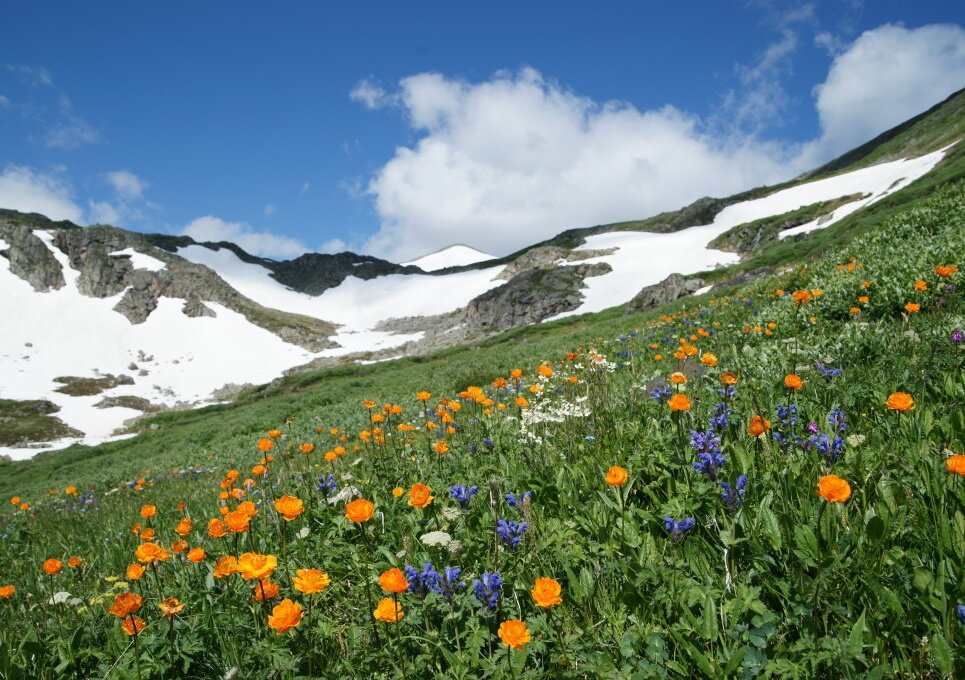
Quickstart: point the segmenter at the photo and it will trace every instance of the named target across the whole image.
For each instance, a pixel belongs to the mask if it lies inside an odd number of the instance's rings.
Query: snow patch
[[[417,266],[428,272],[456,266],[463,266],[494,259],[494,256],[462,244],[456,244],[407,262],[400,263],[404,266]]]
[[[122,250],[111,252],[109,256],[129,256],[134,269],[142,269],[150,271],[160,271],[166,267],[166,263],[156,258],[139,252],[133,249],[133,247],[129,247]]]

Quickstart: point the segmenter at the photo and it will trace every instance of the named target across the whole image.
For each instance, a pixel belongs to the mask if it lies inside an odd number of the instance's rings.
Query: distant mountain
[[[846,236],[942,184],[965,177],[965,145],[961,144],[963,92],[938,106],[805,178],[720,199],[706,198],[684,208],[641,220],[571,230],[500,259],[458,243],[401,265],[348,252],[332,255],[312,253],[281,261],[253,256],[233,243],[199,243],[187,237],[136,233],[108,226],[81,227],[32,214],[0,209],[0,315],[8,321],[0,338],[0,421],[34,425],[0,429],[0,454],[24,457],[37,442],[50,449],[74,442],[96,443],[112,437],[130,419],[152,410],[183,407],[231,398],[244,384],[268,382],[290,370],[342,362],[373,361],[471,343],[509,328],[627,305],[636,310],[754,276],[817,252],[820,244]],[[895,156],[911,148],[915,155]]]

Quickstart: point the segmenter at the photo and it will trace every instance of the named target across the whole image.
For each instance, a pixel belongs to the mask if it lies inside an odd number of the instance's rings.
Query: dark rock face
[[[486,292],[470,301],[466,311],[467,321],[479,329],[503,330],[537,322],[563,312],[575,309],[582,303],[583,297],[580,290],[586,277],[606,274],[613,269],[605,263],[569,266],[550,269],[531,269],[516,275],[507,283]]]
[[[625,312],[627,314],[650,309],[693,293],[705,284],[699,279],[685,279],[682,275],[674,273],[659,283],[644,287],[627,305]]]
[[[723,282],[718,283],[715,287],[732,286],[743,285],[766,276],[773,274],[773,269],[766,267],[762,267],[743,272],[734,277]]]
[[[194,318],[204,316],[213,318],[217,316],[214,310],[205,305],[200,299],[195,297],[187,299],[182,307],[182,311],[186,316]]]
[[[337,286],[350,276],[366,280],[389,274],[421,274],[425,272],[415,266],[403,266],[373,257],[344,252],[337,254],[306,253],[292,260],[262,264],[273,271],[272,275],[276,280],[294,290],[312,295],[319,295],[329,289]]]
[[[9,244],[8,248],[0,251],[0,255],[9,260],[11,272],[29,283],[38,292],[45,292],[63,287],[65,282],[61,266],[44,242],[34,234],[29,226],[13,222],[0,215],[0,238]]]

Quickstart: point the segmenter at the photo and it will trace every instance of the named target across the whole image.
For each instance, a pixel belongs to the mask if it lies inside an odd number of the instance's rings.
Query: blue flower
[[[656,401],[665,401],[672,396],[672,389],[668,386],[664,386],[662,387],[656,387],[648,393],[650,397]]]
[[[466,583],[462,582],[458,580],[461,575],[462,569],[458,567],[446,566],[442,574],[430,587],[434,592],[444,597],[450,603],[457,592],[467,587]]]
[[[488,438],[484,438],[482,441],[483,445],[490,449],[494,447],[494,444],[492,440]]]
[[[728,408],[726,402],[716,403],[714,413],[710,416],[709,421],[711,429],[720,432],[729,426],[729,417],[732,413],[732,409]]]
[[[324,491],[328,495],[334,492],[338,488],[333,474],[329,474],[326,478],[320,478],[317,487],[317,491]]]
[[[480,579],[473,580],[474,594],[477,599],[489,611],[495,609],[500,598],[503,583],[499,574],[486,572],[481,575]]]
[[[694,469],[701,473],[706,474],[711,481],[716,481],[718,469],[727,461],[720,452],[720,438],[716,437],[713,429],[709,429],[705,432],[691,430],[691,446],[697,453],[698,461],[693,463]]]
[[[496,533],[503,542],[509,544],[510,549],[513,550],[520,544],[522,536],[528,528],[528,523],[524,522],[518,523],[514,521],[507,521],[501,519],[497,521]]]
[[[409,586],[407,590],[414,595],[424,597],[430,590],[434,591],[438,586],[440,575],[428,561],[420,572],[410,565],[406,564],[404,569]]]
[[[692,529],[695,524],[695,518],[688,518],[680,520],[675,520],[669,516],[664,518],[665,527],[674,539],[680,539],[688,531]]]
[[[463,509],[467,508],[471,498],[478,493],[478,486],[473,486],[468,488],[463,484],[453,486],[449,489],[449,493],[452,498],[458,502]]]
[[[507,504],[512,507],[516,507],[523,503],[526,499],[532,496],[532,491],[526,491],[526,492],[517,497],[515,494],[509,493],[505,494],[505,499]]]
[[[965,605],[958,605],[956,609],[957,615],[964,625],[965,623]]]
[[[742,505],[746,491],[747,475],[741,474],[737,479],[735,486],[731,487],[727,482],[720,482],[723,489],[721,496],[725,503],[729,506],[736,509]]]
[[[846,432],[847,426],[847,422],[846,415],[841,408],[835,408],[830,413],[828,417],[828,423],[832,430],[836,430],[840,433]]]
[[[830,379],[841,375],[842,369],[827,368],[820,362],[815,361],[815,366],[819,371],[823,375],[830,380]]]

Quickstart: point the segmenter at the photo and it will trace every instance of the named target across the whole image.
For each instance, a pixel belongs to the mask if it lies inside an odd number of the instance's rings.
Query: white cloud
[[[0,176],[0,207],[18,210],[24,212],[34,212],[42,214],[53,220],[69,220],[80,224],[84,212],[72,199],[69,186],[57,176],[41,173],[27,167],[11,165],[7,165]]]
[[[96,143],[99,139],[99,133],[82,119],[75,116],[69,116],[65,121],[50,128],[44,135],[44,145],[49,148],[74,149]]]
[[[342,239],[334,238],[327,241],[319,246],[319,252],[333,254],[346,251],[348,248],[347,244]]]
[[[620,101],[599,104],[563,89],[530,68],[515,74],[500,73],[487,82],[472,84],[435,74],[419,74],[402,80],[400,97],[413,127],[424,135],[413,148],[399,147],[394,157],[374,177],[368,187],[382,221],[382,229],[365,244],[365,250],[400,262],[458,241],[499,255],[548,237],[566,228],[642,217],[681,206],[707,194],[723,195],[781,178],[787,169],[776,160],[778,148],[741,139],[715,140],[702,133],[698,119],[672,107],[642,112]]]
[[[89,224],[102,224],[115,226],[120,225],[123,219],[121,210],[114,205],[106,201],[97,201],[89,200],[87,214]]]
[[[384,89],[369,79],[363,79],[358,82],[350,92],[350,99],[362,103],[367,109],[375,109],[394,101],[394,97],[389,95]]]
[[[900,25],[887,24],[863,34],[835,58],[825,82],[814,88],[822,135],[805,149],[803,157],[808,164],[817,164],[858,145],[936,104],[965,84],[965,30],[955,25],[930,25],[911,30]]]
[[[129,201],[139,199],[142,197],[144,190],[150,185],[135,174],[126,170],[120,170],[107,173],[107,180],[114,190],[120,199]]]
[[[286,258],[296,257],[308,251],[302,243],[295,239],[266,232],[255,231],[250,225],[242,222],[230,222],[208,215],[196,219],[184,227],[181,233],[201,242],[208,241],[231,241],[249,253],[265,257]]]
[[[274,215],[276,211],[276,205],[269,203],[264,207],[263,212],[266,217],[270,217]]]
[[[889,24],[865,33],[850,45],[834,45],[839,51],[826,79],[814,92],[823,133],[807,144],[768,143],[752,132],[784,104],[767,100],[784,96],[780,80],[790,69],[789,57],[799,44],[798,34],[784,26],[780,39],[768,47],[755,65],[739,70],[742,87],[730,110],[732,125],[710,125],[672,106],[642,111],[624,102],[598,103],[573,93],[529,68],[514,74],[500,72],[485,82],[473,83],[426,72],[402,79],[397,93],[352,97],[366,106],[399,105],[419,138],[413,145],[398,147],[393,157],[373,176],[367,187],[381,221],[381,229],[364,244],[365,251],[400,262],[458,241],[500,255],[554,235],[567,228],[634,219],[677,208],[705,195],[721,196],[792,177],[858,145],[931,106],[965,84],[965,31],[956,26],[938,25],[912,29]],[[743,110],[760,107],[765,116],[742,126]],[[802,9],[796,21],[807,22],[811,13]]]

